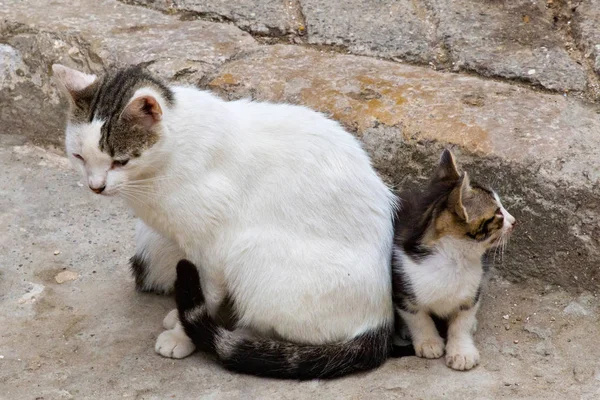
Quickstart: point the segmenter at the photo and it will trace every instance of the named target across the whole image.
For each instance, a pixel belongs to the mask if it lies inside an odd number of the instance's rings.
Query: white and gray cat
[[[356,139],[337,123],[316,112],[300,106],[267,104],[245,100],[227,102],[196,88],[166,85],[137,66],[120,70],[99,78],[59,65],[52,66],[56,80],[68,96],[71,105],[66,130],[66,145],[69,157],[81,171],[92,191],[104,195],[121,196],[140,219],[137,231],[137,251],[132,264],[139,289],[169,292],[173,287],[178,269],[176,296],[179,312],[169,313],[163,324],[168,329],[157,338],[156,351],[166,357],[183,358],[198,348],[212,352],[230,370],[282,378],[328,378],[377,367],[389,356],[394,320],[391,292],[391,262],[395,197],[373,170],[369,158]],[[223,307],[230,307],[234,319],[225,321],[220,318]]]
[[[516,221],[502,205],[497,194],[490,189],[471,182],[466,172],[459,173],[452,154],[446,149],[428,186],[422,191],[408,192],[400,195],[401,201],[395,221],[395,242],[393,260],[393,288],[395,309],[404,324],[405,332],[400,332],[402,337],[411,337],[416,355],[426,358],[439,358],[446,354],[446,364],[453,369],[468,371],[479,363],[479,354],[472,337],[476,327],[476,314],[479,307],[480,290],[483,273],[482,257],[490,249],[504,244],[512,231]],[[446,323],[438,324],[445,330],[446,341],[440,336],[434,319]]]

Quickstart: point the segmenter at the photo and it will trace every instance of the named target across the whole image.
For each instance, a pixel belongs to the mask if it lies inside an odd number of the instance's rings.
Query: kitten
[[[172,312],[164,319],[166,330],[157,339],[155,350],[165,357],[184,358],[197,348],[207,349],[189,327],[210,318],[218,321],[220,310],[228,304],[233,310],[233,330],[215,329],[210,348],[227,368],[247,373],[282,378],[329,378],[376,367],[384,362],[390,352],[394,318],[391,290],[391,262],[395,197],[377,175],[360,143],[337,123],[316,112],[300,106],[268,104],[243,100],[227,102],[197,88],[167,85],[138,67],[121,70],[100,78],[54,64],[54,75],[71,102],[66,134],[67,153],[95,193],[121,196],[140,219],[137,231],[137,249],[132,265],[139,289],[169,292],[174,286],[177,262],[184,258],[191,261],[181,267],[194,300],[193,309],[182,315]]]
[[[446,365],[457,370],[467,370],[476,366],[480,360],[472,335],[476,328],[476,314],[479,307],[480,290],[483,272],[482,257],[492,247],[501,245],[512,231],[516,221],[502,205],[497,194],[486,187],[471,183],[466,172],[459,174],[452,154],[446,150],[427,188],[421,192],[414,192],[401,195],[401,203],[395,219],[395,237],[393,261],[393,299],[396,311],[408,330],[416,355],[426,358],[439,358],[446,353]],[[447,343],[441,338],[433,318],[439,318],[447,322]]]

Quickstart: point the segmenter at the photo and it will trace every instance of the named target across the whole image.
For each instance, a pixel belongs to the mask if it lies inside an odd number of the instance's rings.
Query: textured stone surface
[[[423,2],[407,0],[392,1],[370,0],[337,0],[333,1],[311,0],[301,0],[302,10],[305,16],[308,30],[308,41],[313,44],[344,45],[354,54],[372,55],[394,59],[425,63],[431,62],[442,63],[446,62],[445,53],[439,48],[431,15]]]
[[[504,263],[499,267],[513,277],[539,276],[566,286],[600,288],[600,189],[600,135],[600,120],[595,110],[559,95],[540,94],[523,88],[486,80],[354,56],[334,55],[296,47],[279,45],[269,47],[226,64],[208,83],[208,87],[230,98],[249,96],[258,99],[302,104],[329,114],[359,136],[371,154],[377,168],[395,183],[401,185],[428,177],[442,145],[458,145],[461,161],[474,176],[484,178],[503,195],[508,208],[521,222]]]
[[[574,13],[575,29],[578,37],[578,41],[584,49],[586,57],[591,57],[593,66],[596,73],[600,75],[600,0],[583,0]]]
[[[167,0],[121,0],[127,3],[143,5],[167,12],[181,12],[186,13],[191,17],[196,16],[224,21],[231,21],[237,26],[244,30],[260,35],[270,35],[279,36],[289,34],[303,34],[305,29],[298,6],[298,0]]]
[[[30,68],[25,62],[20,51],[9,45],[0,44],[0,133],[20,133],[38,139],[43,139],[49,136],[55,139],[59,136],[59,130],[63,128],[63,107],[57,94],[50,86],[47,71],[39,71],[34,67]]]
[[[194,83],[201,79],[205,74],[243,50],[248,51],[256,45],[254,39],[234,26],[203,21],[181,21],[175,17],[165,15],[157,11],[126,5],[110,0],[97,1],[85,0],[74,2],[63,0],[20,1],[3,0],[0,9],[0,18],[6,19],[0,25],[0,42],[15,49],[28,68],[24,71],[32,79],[20,79],[12,83],[14,73],[4,80],[0,89],[0,98],[8,99],[0,107],[0,122],[6,132],[22,131],[29,135],[57,140],[62,134],[63,107],[59,107],[59,97],[49,79],[49,66],[56,62],[95,73],[102,73],[108,66],[133,64],[144,62],[150,63],[149,68],[165,78]],[[33,117],[20,120],[14,116],[27,115],[27,110],[33,110]],[[13,67],[0,65],[1,69]],[[48,18],[49,9],[53,18]]]
[[[554,8],[547,5],[545,1],[532,2],[528,0],[502,1],[461,0],[457,1],[437,0],[410,1],[346,0],[323,1],[319,0],[303,0],[301,4],[306,19],[309,43],[344,45],[352,53],[423,63],[430,63],[437,67],[451,68],[457,71],[472,71],[484,76],[497,77],[527,82],[547,89],[559,91],[584,91],[586,87],[586,74],[584,68],[571,58],[565,48],[565,42],[554,20]],[[590,24],[596,31],[599,24]]]
[[[485,76],[493,76],[530,82],[548,89],[561,91],[570,90],[583,91],[586,87],[586,76],[582,67],[569,57],[557,28],[554,24],[552,10],[545,1],[516,0],[504,1],[463,0],[450,2],[446,0],[428,0],[431,4],[436,18],[439,22],[438,33],[450,50],[454,69],[473,71]]]
[[[226,399],[442,399],[459,400],[499,399],[594,400],[600,396],[598,382],[600,349],[597,345],[600,329],[598,298],[590,294],[589,315],[565,314],[561,311],[576,298],[555,288],[540,293],[531,281],[526,285],[514,285],[496,278],[484,288],[476,343],[481,351],[481,365],[469,373],[458,373],[447,368],[442,360],[424,360],[413,357],[388,361],[383,367],[373,372],[333,381],[294,382],[254,378],[230,373],[219,367],[211,357],[199,353],[184,360],[164,359],[154,353],[154,342],[161,329],[162,319],[173,306],[171,298],[136,293],[126,262],[133,251],[134,221],[121,202],[97,196],[78,184],[80,178],[69,166],[66,159],[55,153],[23,144],[23,138],[0,135],[0,336],[0,398],[8,400],[42,399]],[[57,284],[55,276],[63,270],[77,272],[78,279]],[[533,325],[547,332],[547,338],[524,330]]]

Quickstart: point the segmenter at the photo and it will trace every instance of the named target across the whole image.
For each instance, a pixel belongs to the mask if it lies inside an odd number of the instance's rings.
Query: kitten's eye
[[[84,161],[84,158],[79,154],[75,153],[71,154],[76,158],[82,160],[80,161]]]
[[[501,209],[502,208],[498,208],[495,212],[495,215],[498,216],[503,216]]]
[[[117,168],[125,166],[129,161],[129,159],[124,159],[126,160],[113,160],[112,167],[113,168]]]

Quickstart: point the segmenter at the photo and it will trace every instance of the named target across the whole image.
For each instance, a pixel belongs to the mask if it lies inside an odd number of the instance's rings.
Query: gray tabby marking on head
[[[109,72],[101,79],[73,96],[74,100],[74,107],[72,113],[72,120],[83,123],[90,122],[95,119],[104,121],[101,131],[101,136],[99,146],[101,151],[107,153],[112,157],[138,157],[144,149],[151,147],[158,139],[158,133],[153,129],[149,129],[136,118],[129,118],[123,113],[136,91],[142,88],[152,88],[162,96],[169,106],[173,106],[174,98],[171,89],[140,66],[135,66],[127,68]],[[141,103],[139,111],[149,113],[151,105]]]

